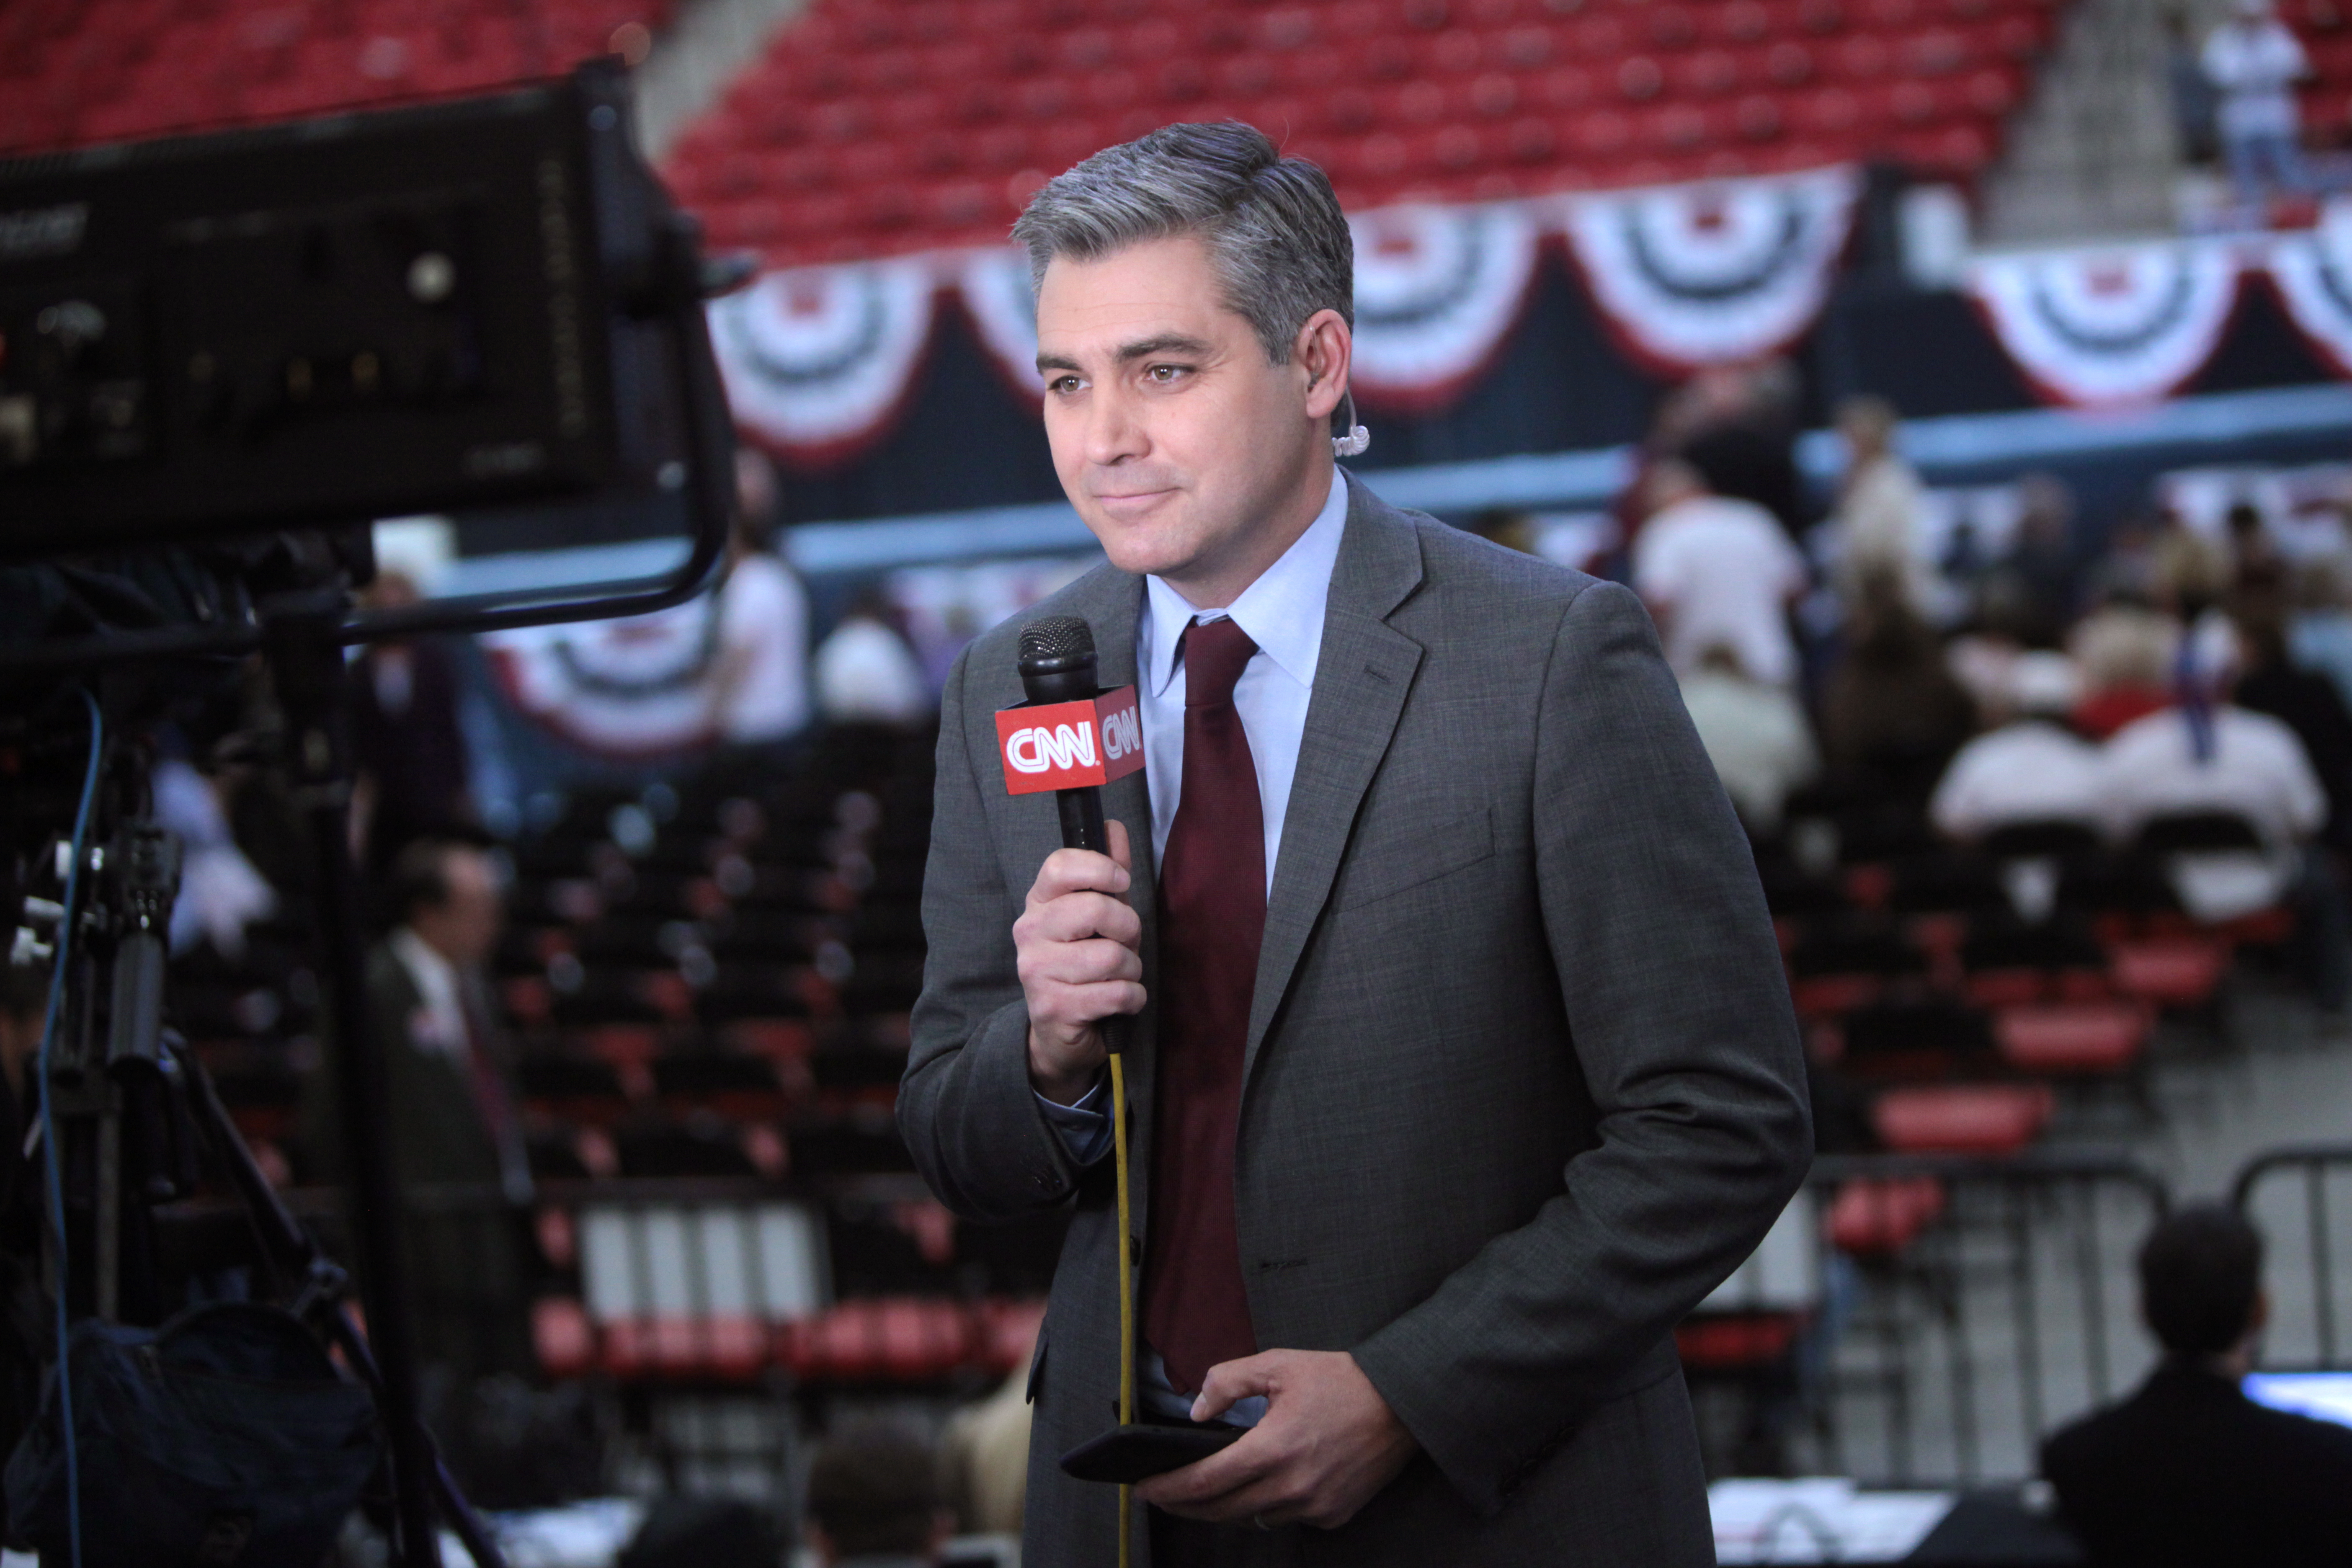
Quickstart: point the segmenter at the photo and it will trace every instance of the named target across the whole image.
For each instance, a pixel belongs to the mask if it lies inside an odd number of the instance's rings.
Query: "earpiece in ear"
[[[1343,394],[1343,402],[1346,411],[1345,421],[1346,434],[1330,437],[1334,458],[1349,458],[1360,456],[1369,449],[1370,439],[1370,432],[1358,422],[1351,391]]]

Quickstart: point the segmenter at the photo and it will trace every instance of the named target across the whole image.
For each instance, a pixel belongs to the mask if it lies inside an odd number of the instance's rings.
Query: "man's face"
[[[502,926],[502,895],[489,858],[478,851],[468,848],[450,850],[444,867],[449,895],[444,904],[419,908],[411,921],[418,935],[453,963],[465,968],[485,963],[493,952]]]
[[[1297,355],[1272,365],[1246,320],[1225,305],[1209,253],[1200,239],[1186,237],[1139,243],[1091,262],[1057,258],[1047,267],[1038,295],[1039,365],[1047,382],[1044,415],[1057,474],[1076,509],[1118,569],[1186,584],[1213,582],[1251,552],[1251,533],[1305,483],[1318,430],[1306,405],[1308,374]]]

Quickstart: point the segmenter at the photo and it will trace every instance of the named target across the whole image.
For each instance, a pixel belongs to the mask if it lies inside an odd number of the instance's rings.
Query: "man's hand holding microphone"
[[[1140,957],[1141,918],[1125,900],[1131,884],[1131,849],[1125,824],[1115,819],[1106,823],[1110,854],[1065,847],[1045,858],[1027,896],[1025,910],[1013,926],[1018,972],[1029,1016],[1029,1069],[1034,1087],[1047,1099],[1066,1106],[1084,1097],[1098,1079],[1107,1058],[1100,1021],[1141,1011],[1145,1002]]]

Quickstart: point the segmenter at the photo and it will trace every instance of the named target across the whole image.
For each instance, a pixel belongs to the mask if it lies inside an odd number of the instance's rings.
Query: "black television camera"
[[[703,259],[694,222],[676,210],[633,147],[625,74],[608,59],[552,81],[479,99],[0,162],[0,856],[8,928],[61,955],[50,1092],[100,1194],[77,1221],[43,1226],[50,1275],[79,1280],[68,1304],[110,1318],[146,1205],[184,1190],[190,1131],[226,1164],[279,1273],[301,1282],[300,1304],[372,1385],[390,1447],[400,1562],[436,1563],[435,1506],[482,1564],[498,1556],[439,1464],[417,1413],[390,1154],[380,1116],[386,1077],[365,1025],[357,893],[348,844],[342,648],[356,642],[646,612],[685,601],[707,586],[725,549],[732,444],[701,303],[746,274]],[[165,1028],[158,910],[168,911],[173,846],[152,823],[141,768],[146,727],[202,704],[230,666],[264,654],[285,718],[284,763],[315,859],[318,936],[367,1334],[340,1308],[343,1276],[272,1194],[194,1063]],[[632,495],[674,504],[682,491],[694,532],[684,562],[667,576],[354,611],[352,591],[373,575],[366,525],[387,515]]]

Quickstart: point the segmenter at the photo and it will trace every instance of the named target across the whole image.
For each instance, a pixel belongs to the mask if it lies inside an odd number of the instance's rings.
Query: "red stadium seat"
[[[1843,1183],[1832,1205],[1828,1224],[1829,1240],[1840,1250],[1855,1257],[1888,1256],[1902,1251],[1941,1215],[1948,1199],[1944,1184],[1930,1175],[1903,1178],[1864,1178]]]
[[[2118,993],[2162,1006],[2180,1008],[2200,1007],[2212,999],[2231,962],[2228,943],[2216,936],[2193,935],[2147,936],[2116,942],[2110,954],[2110,976]]]
[[[2040,1133],[2055,1103],[2049,1087],[2039,1084],[1925,1086],[1889,1089],[1873,1106],[1872,1120],[1882,1142],[1891,1151],[1910,1153],[1943,1153],[1998,1156],[2018,1153]]]
[[[1684,1364],[1701,1371],[1726,1371],[1770,1365],[1787,1354],[1802,1325],[1802,1319],[1793,1312],[1696,1316],[1677,1325],[1674,1335]]]
[[[2121,1072],[2137,1058],[2147,1040],[2152,1020],[2144,1004],[2110,1001],[2010,1006],[1995,1012],[1995,1037],[2002,1058],[2020,1071],[2050,1076],[2097,1075]]]

